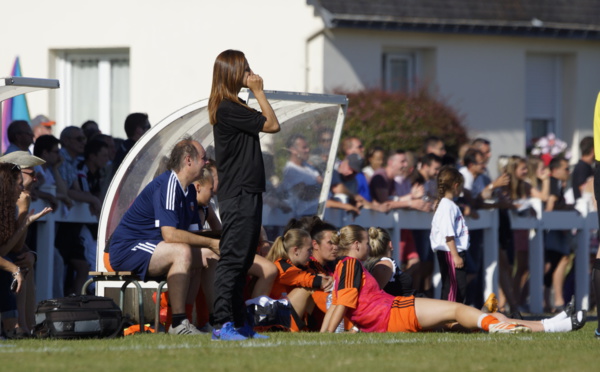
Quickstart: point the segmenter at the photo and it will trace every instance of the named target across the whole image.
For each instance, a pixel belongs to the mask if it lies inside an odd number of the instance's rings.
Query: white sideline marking
[[[187,349],[212,348],[216,349],[237,347],[250,348],[271,348],[283,346],[320,346],[343,345],[386,344],[429,343],[433,341],[420,338],[408,338],[383,340],[379,339],[361,337],[354,340],[305,340],[283,341],[260,341],[252,340],[237,342],[217,341],[205,343],[162,344],[153,346],[143,345],[98,347],[93,345],[87,347],[79,345],[76,347],[66,346],[58,347],[46,346],[38,348],[27,348],[19,347],[18,344],[0,344],[0,354],[25,353],[45,353],[52,352],[67,353],[89,351],[89,352],[102,351],[170,350]],[[495,336],[491,335],[483,335],[473,338],[469,338],[464,340],[459,340],[455,338],[440,336],[435,342],[439,343],[476,342],[494,341]],[[512,336],[521,341],[530,341],[534,339],[530,336]]]

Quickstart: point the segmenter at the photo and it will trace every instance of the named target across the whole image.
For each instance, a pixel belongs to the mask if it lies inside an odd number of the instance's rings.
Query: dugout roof
[[[286,140],[296,133],[305,137],[311,148],[311,156],[316,156],[318,146],[320,158],[323,162],[323,183],[319,184],[315,193],[318,197],[318,213],[322,215],[330,186],[331,176],[348,102],[346,96],[267,91],[266,94],[281,124],[281,132],[274,134],[261,133],[260,137],[266,172],[270,198],[276,198],[274,203],[265,203],[263,225],[284,226],[290,218],[296,216],[293,210],[287,213],[275,206],[277,199],[285,198],[277,193],[277,187],[281,180],[283,168],[289,156],[286,147]],[[107,192],[99,222],[98,240],[99,268],[102,268],[102,253],[105,245],[127,209],[141,191],[153,178],[164,170],[164,160],[169,154],[172,148],[182,137],[189,135],[200,142],[207,151],[207,156],[214,158],[213,133],[208,116],[208,98],[185,107],[172,114],[148,130],[129,152],[118,169]],[[324,149],[318,142],[318,135],[324,131],[331,131],[333,141]],[[241,97],[246,96],[249,106],[260,110],[258,103],[249,92],[242,92]]]

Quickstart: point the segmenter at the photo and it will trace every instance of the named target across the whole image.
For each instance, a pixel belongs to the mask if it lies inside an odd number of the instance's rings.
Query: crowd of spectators
[[[546,164],[538,157],[500,156],[497,179],[490,178],[491,142],[479,138],[462,147],[458,162],[446,152],[443,140],[437,137],[426,138],[419,153],[398,149],[389,150],[377,145],[365,149],[359,137],[348,137],[341,140],[341,157],[336,158],[325,207],[342,209],[357,215],[365,209],[386,213],[396,209],[410,209],[432,214],[438,191],[436,178],[443,165],[455,166],[464,177],[464,192],[455,200],[465,217],[476,219],[480,209],[495,209],[499,215],[499,259],[500,281],[499,308],[507,313],[527,310],[528,250],[529,230],[511,230],[509,213],[532,214],[530,198],[540,198],[546,211],[572,209],[576,199],[584,198],[594,207],[592,172],[594,157],[593,140],[588,136],[581,141],[581,157],[570,176],[568,160],[558,156]],[[100,132],[97,123],[88,120],[80,127],[68,126],[59,134],[51,133],[55,123],[42,116],[33,128],[25,121],[15,121],[8,128],[9,147],[6,153],[24,152],[37,159],[35,165],[21,167],[23,191],[30,200],[42,199],[57,213],[67,214],[74,203],[86,203],[92,215],[99,216],[110,181],[128,151],[151,126],[146,114],[133,113],[125,121],[126,141]],[[274,275],[284,270],[286,260],[313,267],[307,286],[322,289],[331,287],[332,262],[336,251],[330,241],[335,228],[325,222],[313,222],[310,228],[289,224],[290,235],[284,239],[284,231],[275,231],[275,236],[282,235],[270,257],[275,266],[263,258],[269,250],[268,237],[262,237],[251,274],[256,278],[253,294],[279,297],[283,293],[273,293],[284,287]],[[285,143],[288,158],[282,169],[281,179],[269,176],[265,203],[297,218],[316,215],[333,135],[333,130],[321,130],[314,151],[305,135],[292,134]],[[91,268],[95,268],[97,224],[62,222],[57,224],[53,298],[80,292]],[[393,262],[386,246],[381,249],[373,266],[389,272],[404,293],[414,293],[418,296],[433,297],[432,278],[435,263],[428,230],[402,230],[398,263]],[[1,292],[3,330],[7,334],[26,335],[33,326],[33,273],[35,265],[35,236],[30,228],[28,240],[20,239],[9,249],[1,251],[0,268],[9,275],[0,277],[0,286],[12,281],[17,268],[27,275],[29,282],[17,281],[19,292],[28,292],[28,302],[12,292]],[[572,257],[572,231],[546,231],[544,284],[547,292],[545,304],[547,312],[561,312],[573,292],[568,271]],[[467,291],[464,303],[480,308],[483,304],[483,235],[481,230],[471,230],[470,246],[466,253]],[[200,208],[213,225],[218,223],[218,206],[214,193],[219,184],[214,164],[209,158],[203,177],[196,185]],[[314,327],[304,322],[311,313],[321,320],[327,310],[327,295],[319,297],[308,291],[290,298],[301,311],[292,328],[299,330]],[[9,230],[17,234],[19,224],[28,226],[48,210],[29,216],[19,208],[19,222]],[[201,289],[209,305],[214,294],[204,283]],[[2,237],[2,248],[10,237]],[[377,235],[385,231],[368,231]]]
[[[75,203],[86,203],[92,215],[99,217],[104,197],[116,168],[117,143],[121,160],[134,143],[150,126],[147,115],[136,113],[128,116],[125,125],[129,138],[124,141],[100,132],[97,122],[87,121],[80,127],[68,126],[59,133],[53,133],[55,122],[42,115],[33,119],[31,126],[27,121],[15,120],[7,127],[7,134],[10,144],[0,161],[18,167],[22,175],[22,192],[18,204],[18,221],[24,228],[24,233],[8,247],[5,239],[0,243],[7,248],[0,252],[4,269],[9,275],[1,277],[0,287],[9,289],[15,272],[11,266],[18,265],[23,280],[15,291],[2,291],[0,295],[2,327],[3,333],[10,337],[27,337],[35,324],[33,315],[36,307],[34,287],[34,271],[37,254],[35,224],[37,219],[50,211],[67,216]],[[59,222],[57,227],[55,243],[39,249],[56,249],[54,266],[53,297],[61,297],[68,294],[80,292],[91,268],[96,268],[96,248],[97,224],[86,224],[71,222]],[[28,218],[29,202],[42,199],[50,207]],[[11,198],[3,188],[2,198]],[[15,236],[21,230],[9,228]]]
[[[531,198],[541,199],[544,211],[573,209],[575,200],[583,197],[594,210],[592,167],[594,157],[592,137],[583,138],[580,145],[581,158],[575,167],[571,178],[569,160],[558,155],[547,164],[538,157],[500,156],[496,179],[490,178],[492,144],[484,138],[478,138],[460,148],[461,156],[457,159],[447,153],[442,138],[432,136],[425,140],[420,153],[397,149],[389,151],[376,144],[366,150],[358,137],[343,138],[340,144],[341,156],[336,159],[326,208],[341,208],[350,213],[359,214],[365,209],[386,212],[397,209],[410,209],[430,213],[438,193],[436,178],[441,167],[449,165],[457,168],[464,177],[464,192],[455,200],[464,215],[473,219],[479,218],[478,210],[491,209],[498,213],[499,231],[500,309],[508,312],[527,311],[527,295],[529,230],[512,230],[509,214],[533,215]],[[292,135],[288,142],[290,160],[283,173],[280,191],[292,206],[296,203],[311,204],[311,208],[301,211],[291,208],[297,217],[316,214],[319,193],[306,194],[310,190],[316,191],[323,180],[324,152],[318,145],[314,155],[305,137]],[[568,270],[572,261],[572,231],[546,231],[545,262],[545,311],[559,312],[573,295],[573,287]],[[434,265],[428,230],[402,230],[400,248],[401,269],[411,277],[413,289],[422,296],[433,297],[432,280]],[[471,230],[470,235],[470,247],[466,253],[465,265],[468,286],[465,303],[478,307],[483,306],[483,230]],[[302,172],[291,172],[288,165],[298,154],[298,148],[302,148]],[[331,132],[325,131],[319,134],[318,144],[331,138]],[[290,185],[295,184],[296,191],[290,192]]]

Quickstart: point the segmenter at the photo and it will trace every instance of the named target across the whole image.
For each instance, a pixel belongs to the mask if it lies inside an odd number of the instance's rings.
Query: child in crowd
[[[432,250],[436,252],[442,277],[442,299],[450,301],[463,303],[465,299],[467,283],[467,275],[464,263],[466,252],[469,246],[469,232],[462,214],[458,206],[454,203],[453,199],[459,196],[463,190],[464,179],[462,175],[455,167],[445,167],[440,170],[437,181],[438,189],[438,196],[435,206],[435,213],[433,217],[430,238]]]
[[[372,146],[367,152],[367,159],[368,165],[362,169],[362,171],[369,182],[373,176],[375,171],[379,170],[384,166],[385,160],[385,152],[383,148],[379,146]]]
[[[393,247],[390,235],[387,231],[379,227],[372,227],[368,230],[370,250],[369,257],[365,263],[365,267],[373,276],[377,280],[379,287],[387,293],[396,296],[406,296],[413,295],[415,291],[412,286],[412,278],[408,275],[402,272],[396,263],[392,258]]]
[[[361,262],[368,258],[369,241],[366,229],[356,225],[350,225],[341,229],[339,235],[334,235],[332,241],[339,246],[339,258],[334,274],[333,302],[325,317],[324,332],[333,332],[345,314],[363,332],[414,332],[438,329],[451,322],[457,322],[466,329],[479,329],[492,333],[558,332],[564,332],[580,329],[586,323],[585,311],[574,312],[571,308],[552,318],[539,321],[527,321],[510,319],[500,313],[486,314],[475,308],[455,302],[422,298],[395,296],[386,293],[380,289],[374,277],[365,270]]]
[[[333,285],[332,277],[321,274],[315,274],[307,268],[312,252],[311,238],[308,232],[298,229],[289,229],[283,237],[278,237],[274,243],[267,257],[270,261],[274,262],[279,272],[271,293],[270,297],[276,299],[287,297],[293,309],[292,314],[292,331],[302,330],[305,326],[306,314],[311,314],[316,306],[312,296],[313,291],[330,291]]]

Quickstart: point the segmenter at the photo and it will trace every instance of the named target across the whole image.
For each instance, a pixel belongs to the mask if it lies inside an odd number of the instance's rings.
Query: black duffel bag
[[[123,322],[122,311],[111,298],[87,295],[72,295],[63,298],[44,300],[39,303],[35,314],[36,324],[34,331],[35,336],[42,338],[76,339],[83,338],[109,338],[123,335]]]
[[[292,305],[286,300],[274,300],[264,296],[246,301],[246,306],[248,321],[253,327],[258,332],[281,330],[289,331],[291,324]]]

